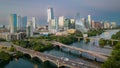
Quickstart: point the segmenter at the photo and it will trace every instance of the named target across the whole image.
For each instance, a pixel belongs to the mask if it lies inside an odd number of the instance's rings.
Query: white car
[[[69,61],[69,59],[68,58],[64,58],[64,61]]]
[[[75,65],[77,64],[72,63],[72,65],[76,66]]]
[[[64,57],[61,57],[62,60]]]

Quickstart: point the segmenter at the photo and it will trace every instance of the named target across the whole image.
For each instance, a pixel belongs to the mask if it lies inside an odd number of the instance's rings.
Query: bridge
[[[62,59],[59,57],[51,56],[53,55],[44,54],[40,52],[35,51],[30,49],[23,48],[19,46],[14,45],[16,48],[16,50],[22,52],[24,54],[26,54],[30,55],[31,59],[32,58],[36,57],[42,60],[42,62],[48,61],[52,62],[56,64],[58,68],[62,66],[66,66],[72,68],[98,68],[90,65],[84,64],[80,62],[72,60],[68,60]]]
[[[80,39],[84,39],[86,42],[86,39],[89,39],[93,41],[93,43],[95,39],[99,39],[108,40],[112,42],[112,46],[114,43],[115,42],[120,42],[120,40],[112,39],[108,39],[97,37],[98,38],[88,37],[83,38],[85,37],[76,37],[78,40],[79,43]],[[107,42],[108,42],[108,41],[107,40]]]
[[[79,39],[77,40],[80,41],[80,39],[88,39],[95,40],[95,38],[91,37],[84,37],[86,38],[82,37],[75,37]],[[118,41],[119,43],[120,40],[112,39],[108,39],[97,37],[97,39],[101,39],[113,41]]]
[[[63,44],[59,42],[54,41],[51,43],[55,46],[58,46],[67,48],[73,50],[79,51],[81,54],[83,52],[91,55],[94,56],[94,59],[98,58],[97,57],[102,59],[105,60],[109,57],[109,55],[97,52],[95,52],[87,50],[80,48],[75,47]]]

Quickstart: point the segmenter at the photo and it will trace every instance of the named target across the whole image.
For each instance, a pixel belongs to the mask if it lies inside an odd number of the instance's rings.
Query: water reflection
[[[34,64],[34,68],[38,68],[38,65],[36,64]]]

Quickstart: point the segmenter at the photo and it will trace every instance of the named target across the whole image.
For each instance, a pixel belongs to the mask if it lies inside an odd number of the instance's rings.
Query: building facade
[[[17,14],[11,14],[10,17],[10,33],[14,33],[17,32]]]

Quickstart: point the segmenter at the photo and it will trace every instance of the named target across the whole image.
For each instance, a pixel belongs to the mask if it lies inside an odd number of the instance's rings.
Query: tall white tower
[[[32,17],[33,27],[34,31],[36,28],[36,18],[34,17]]]
[[[91,27],[91,21],[92,23],[91,19],[91,15],[88,15],[88,22],[90,29]]]
[[[54,20],[54,15],[53,8],[49,8],[47,9],[48,19],[47,18],[48,25],[48,29],[51,34],[51,27],[52,29],[51,20]]]
[[[59,27],[60,28],[64,28],[64,18],[65,20],[64,16],[60,16],[59,19],[59,25],[58,23]]]
[[[48,17],[47,22],[49,23],[51,19],[54,19],[54,15],[53,8],[49,8],[47,9]]]

